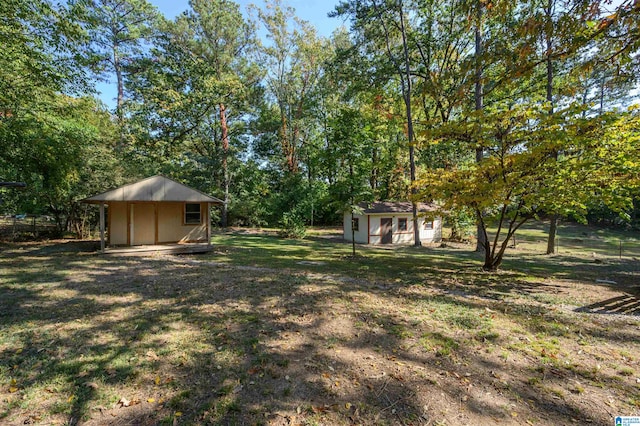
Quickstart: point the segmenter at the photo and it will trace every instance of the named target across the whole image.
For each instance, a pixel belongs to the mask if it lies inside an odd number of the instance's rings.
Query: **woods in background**
[[[638,109],[627,109],[636,101],[640,59],[640,3],[628,0],[614,6],[599,1],[353,0],[340,2],[332,13],[350,23],[326,39],[279,0],[245,11],[231,0],[191,1],[189,10],[169,21],[145,0],[74,0],[63,6],[46,1],[7,0],[0,4],[0,33],[3,37],[3,54],[0,58],[0,180],[27,181],[28,191],[4,193],[0,213],[44,213],[55,217],[62,233],[84,214],[76,202],[83,197],[152,174],[162,173],[226,201],[218,219],[222,225],[277,225],[294,231],[313,224],[336,224],[344,210],[362,201],[389,200],[438,201],[457,231],[473,222],[487,270],[498,267],[510,235],[529,218],[588,218],[593,221],[637,224]],[[95,84],[105,79],[116,85],[117,103],[111,111],[97,100]],[[497,224],[503,235],[489,237],[486,226]]]

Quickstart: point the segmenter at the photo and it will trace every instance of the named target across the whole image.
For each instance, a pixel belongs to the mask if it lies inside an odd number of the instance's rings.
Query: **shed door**
[[[131,245],[143,245],[154,244],[156,243],[155,234],[156,223],[155,210],[155,204],[151,203],[146,203],[144,204],[131,204]]]
[[[393,240],[392,229],[392,222],[393,222],[392,218],[381,218],[381,244],[391,244]]]

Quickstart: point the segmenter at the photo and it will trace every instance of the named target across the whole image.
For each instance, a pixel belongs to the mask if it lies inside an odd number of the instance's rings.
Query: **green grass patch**
[[[123,400],[155,406],[142,408],[157,424],[263,424],[286,421],[304,424],[411,424],[427,419],[448,424],[460,419],[436,409],[415,405],[410,402],[436,398],[434,407],[450,407],[452,395],[467,395],[470,383],[506,391],[492,394],[486,413],[501,413],[507,405],[534,423],[570,424],[578,411],[587,413],[595,425],[609,420],[575,395],[588,395],[591,400],[606,400],[612,393],[626,396],[618,401],[620,411],[632,412],[640,399],[640,390],[634,380],[640,339],[637,317],[628,314],[606,315],[578,309],[598,302],[618,303],[621,296],[632,305],[638,278],[636,263],[623,261],[594,264],[592,254],[547,257],[522,248],[508,251],[504,270],[495,274],[483,273],[479,256],[468,247],[358,247],[359,257],[349,258],[351,246],[314,232],[305,240],[285,240],[272,235],[241,232],[221,232],[213,236],[214,251],[204,255],[181,257],[115,258],[68,252],[54,245],[17,245],[3,248],[0,269],[0,423],[12,425],[38,422],[28,417],[34,412],[42,423],[63,424],[74,418],[82,422],[124,413]],[[470,400],[456,400],[469,416],[469,423],[488,424],[496,420],[475,410]],[[532,399],[526,384],[534,386],[551,406]],[[532,241],[544,236],[539,230],[524,229],[522,240],[529,231]],[[619,286],[594,282],[597,276],[618,282]],[[606,235],[594,234],[608,244]]]

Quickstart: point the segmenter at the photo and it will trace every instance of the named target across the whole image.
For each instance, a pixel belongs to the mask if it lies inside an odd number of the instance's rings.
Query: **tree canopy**
[[[72,230],[81,213],[76,202],[88,193],[161,172],[225,200],[219,215],[220,225],[278,225],[294,236],[310,224],[339,224],[345,212],[361,201],[427,201],[436,203],[458,236],[473,217],[478,247],[484,252],[485,270],[499,268],[509,239],[527,219],[550,219],[549,252],[553,252],[553,225],[560,217],[637,225],[638,169],[638,77],[640,73],[640,3],[628,0],[615,5],[597,0],[482,1],[342,0],[329,13],[350,23],[326,38],[281,0],[244,10],[234,0],[192,1],[184,12],[169,20],[148,0],[74,0],[60,6],[48,0],[8,0],[0,3],[0,33],[4,42],[0,63],[0,180],[26,181],[28,191],[2,191],[1,213],[47,213],[57,217],[60,233]],[[97,83],[106,81],[114,83],[117,100],[111,111],[97,99]]]

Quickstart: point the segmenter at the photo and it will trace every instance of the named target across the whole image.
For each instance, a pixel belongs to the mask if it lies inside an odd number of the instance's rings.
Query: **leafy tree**
[[[180,16],[172,23],[166,23],[158,42],[149,55],[140,59],[136,65],[143,71],[131,77],[129,85],[134,95],[134,101],[131,105],[133,118],[141,147],[149,154],[169,159],[170,164],[191,163],[197,169],[203,166],[209,175],[208,188],[222,187],[224,203],[221,220],[223,226],[227,225],[231,181],[230,162],[235,161],[232,143],[241,144],[245,118],[259,74],[249,61],[250,52],[255,43],[253,27],[245,21],[236,3],[224,0],[214,2],[194,0],[191,4],[193,9]]]
[[[156,26],[160,17],[156,8],[146,0],[70,0],[69,3],[88,35],[85,57],[86,62],[100,80],[109,81],[111,76],[115,73],[117,90],[116,107],[116,116],[122,122],[124,111],[125,72],[132,72],[133,68],[127,66],[137,56],[141,54],[146,46],[153,41]]]
[[[331,155],[342,163],[345,170],[334,187],[336,202],[337,210],[351,212],[351,221],[354,222],[354,216],[358,211],[360,202],[369,200],[371,192],[367,190],[366,182],[371,166],[371,139],[370,128],[365,117],[358,107],[343,105],[331,121],[331,139],[336,142],[333,146],[337,149]],[[352,226],[352,255],[356,256],[354,232]]]
[[[383,51],[388,63],[385,68],[393,73],[398,79],[405,111],[406,123],[405,130],[408,144],[410,176],[411,184],[416,180],[415,149],[415,137],[413,111],[413,98],[412,94],[414,81],[412,57],[409,46],[411,34],[410,15],[403,0],[396,0],[379,2],[375,0],[369,1],[356,0],[341,2],[336,8],[334,15],[338,16],[345,15],[350,16],[356,30],[362,33],[363,39],[377,46],[379,50]],[[417,204],[413,201],[414,243],[417,246],[421,245],[419,234],[417,211]]]
[[[77,99],[59,94],[49,105],[47,111],[31,114],[27,116],[11,117],[0,126],[0,140],[15,142],[8,162],[13,171],[13,178],[27,182],[27,190],[13,194],[13,204],[17,211],[38,214],[48,214],[54,216],[60,236],[64,231],[70,231],[81,215],[77,204],[79,199],[90,195],[107,185],[113,185],[121,182],[119,169],[111,142],[115,133],[108,112],[104,111],[92,98]]]
[[[266,69],[265,82],[269,114],[278,120],[277,139],[283,157],[283,168],[290,173],[298,173],[300,168],[301,154],[304,145],[310,142],[312,135],[310,124],[313,120],[313,110],[316,105],[316,97],[319,79],[322,73],[322,68],[325,58],[326,46],[324,40],[318,37],[314,28],[307,22],[297,18],[293,9],[289,7],[283,7],[280,1],[267,2],[265,10],[258,10],[258,16],[266,32],[269,43],[261,47],[261,63]]]
[[[78,43],[82,38],[81,29],[74,23],[73,18],[67,10],[59,6],[53,6],[48,0],[39,0],[28,2],[21,0],[7,0],[0,3],[0,34],[2,38],[2,55],[0,55],[0,112],[3,119],[46,108],[47,103],[55,94],[63,92],[74,93],[83,93],[88,87],[84,74],[76,61]]]
[[[255,44],[253,27],[245,21],[237,4],[231,1],[225,0],[212,1],[193,0],[191,4],[195,12],[189,16],[191,25],[197,30],[196,37],[198,42],[196,53],[208,62],[212,67],[218,82],[218,107],[221,147],[221,162],[224,192],[222,218],[222,226],[227,226],[227,221],[229,197],[230,175],[228,162],[230,146],[229,142],[228,103],[240,110],[236,114],[242,114],[246,108],[246,101],[249,91],[248,86],[254,83],[257,76],[256,70],[251,68],[248,57]]]
[[[87,195],[84,190],[102,178],[98,164],[108,168],[113,165],[111,151],[112,147],[108,142],[112,128],[109,116],[97,102],[89,98],[72,96],[88,91],[88,82],[77,60],[79,48],[84,39],[72,13],[60,6],[54,6],[47,1],[29,2],[11,0],[0,3],[0,32],[3,36],[3,53],[0,57],[0,169],[4,179],[26,181],[29,187],[24,191],[7,195],[3,207],[29,213],[52,214],[56,219],[60,233],[70,229],[70,224],[74,219],[75,200]],[[103,179],[108,183],[119,176],[115,167],[103,172],[114,179]]]
[[[444,211],[455,208],[469,208],[474,212],[486,236],[484,270],[494,271],[500,267],[510,239],[523,224],[545,211],[555,211],[566,214],[571,213],[584,217],[588,200],[596,196],[617,211],[628,210],[632,205],[632,189],[637,186],[638,170],[637,163],[628,160],[636,156],[638,132],[633,129],[639,118],[637,112],[631,112],[620,117],[613,115],[594,118],[574,118],[571,122],[559,121],[558,116],[549,116],[545,109],[518,106],[506,111],[498,111],[492,115],[486,114],[483,129],[494,141],[494,151],[481,162],[457,169],[432,171],[427,177],[429,185],[424,184],[422,194],[427,200],[439,199]],[[491,239],[488,229],[492,223],[497,229]],[[547,134],[551,131],[555,132],[553,139]],[[497,128],[496,122],[503,123]]]

